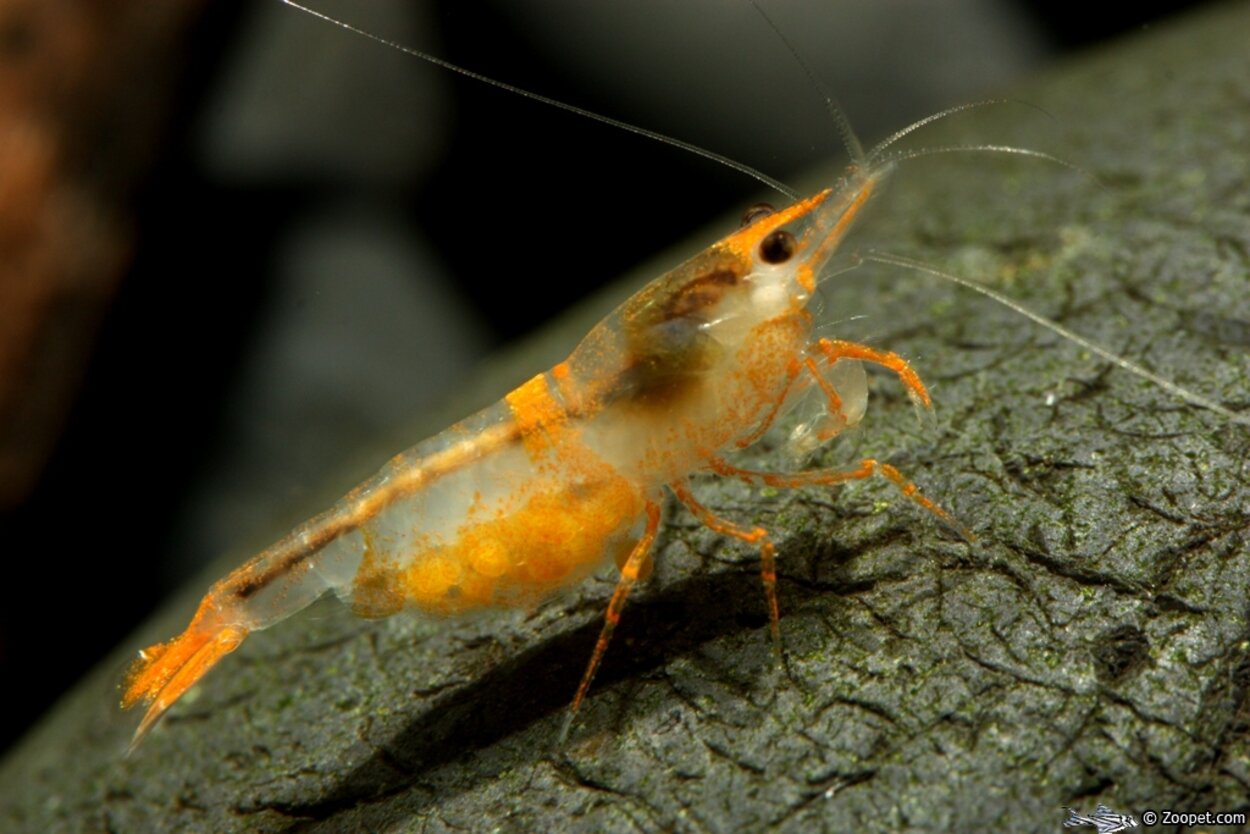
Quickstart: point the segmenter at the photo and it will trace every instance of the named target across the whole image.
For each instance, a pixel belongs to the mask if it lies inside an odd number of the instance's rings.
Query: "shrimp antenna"
[[[1032,104],[1008,99],[988,99],[954,106],[930,115],[894,132],[872,148],[867,158],[875,163],[883,166],[918,158],[950,153],[988,152],[1031,157],[1059,165],[1082,174],[1103,186],[1102,181],[1092,172],[1067,160],[1035,149],[1004,145],[988,144],[935,146],[884,153],[887,149],[906,136],[919,129],[932,123],[971,109],[994,105],[1013,103],[1023,104],[1053,119],[1050,113]]]
[[[825,107],[852,162],[859,165],[871,157],[866,157],[861,143],[842,107],[829,89],[815,73],[790,40],[760,4],[757,0],[751,0],[751,5],[780,41],[823,99]]]
[[[988,152],[1024,156],[1044,160],[1067,168],[1089,177],[1095,181],[1101,183],[1092,172],[1062,158],[1034,149],[1012,146],[989,144],[976,144],[974,145],[958,145],[936,146],[892,153],[887,155],[876,161],[883,165],[942,154],[957,153]]]
[[[1076,344],[1177,397],[1191,404],[1211,411],[1234,423],[1250,426],[1250,414],[1237,413],[1215,401],[1180,385],[1095,343],[1050,319],[1035,312],[1016,301],[988,287],[966,278],[939,270],[925,263],[901,256],[868,249],[868,254],[862,256],[862,260],[905,268],[938,277],[981,294],[1027,318],[1046,329]]]
[[[871,159],[876,159],[888,148],[895,143],[916,130],[935,122],[965,111],[986,106],[1009,103],[1008,99],[988,99],[954,106],[929,115],[896,131],[874,146],[867,156]]]
[[[582,117],[680,149],[720,164],[754,179],[792,200],[797,200],[801,196],[794,189],[756,169],[718,153],[679,139],[521,88],[468,69],[424,51],[381,36],[291,0],[280,1],[304,13],[388,47],[474,80],[543,104],[567,111]]]

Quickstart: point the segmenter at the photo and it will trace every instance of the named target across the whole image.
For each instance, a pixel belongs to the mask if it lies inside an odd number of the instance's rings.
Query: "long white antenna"
[[[1075,343],[1126,371],[1148,381],[1162,389],[1185,401],[1218,414],[1232,422],[1250,426],[1250,413],[1237,413],[1215,401],[1182,386],[1097,344],[1052,320],[1033,311],[1014,300],[990,288],[963,277],[937,269],[925,263],[901,256],[870,250],[861,260],[910,269],[938,277],[983,295],[1027,318],[1046,329]]]
[[[861,142],[854,130],[845,112],[832,93],[810,66],[790,40],[758,1],[751,0],[751,5],[773,32],[822,98],[828,115],[833,123],[853,165],[863,164],[871,159],[872,153],[866,156]]]
[[[751,167],[718,153],[672,137],[539,94],[470,70],[426,52],[386,38],[291,0],[280,0],[285,4],[304,13],[388,47],[477,81],[532,100],[683,150],[718,163],[752,178],[793,200],[799,199],[799,193],[777,180]]]

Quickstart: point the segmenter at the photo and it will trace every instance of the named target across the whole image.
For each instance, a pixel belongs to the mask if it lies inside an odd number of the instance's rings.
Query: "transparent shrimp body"
[[[643,573],[658,523],[660,493],[667,483],[686,501],[685,476],[716,467],[722,451],[749,443],[814,384],[826,387],[860,357],[881,362],[885,354],[839,357],[810,343],[810,316],[805,308],[822,267],[879,181],[877,175],[852,174],[838,191],[830,189],[757,220],[642,289],[594,328],[566,361],[520,386],[503,400],[392,459],[377,475],[213,586],[182,636],[142,651],[127,675],[122,705],[148,707],[134,739],[139,740],[180,696],[250,633],[281,621],[331,591],[363,616],[386,616],[407,608],[435,615],[453,615],[487,608],[531,605],[615,559],[629,585]],[[860,387],[847,403],[836,402],[834,425],[848,425],[862,414],[866,392]],[[922,384],[904,379],[927,402]],[[599,650],[577,699],[593,674]]]

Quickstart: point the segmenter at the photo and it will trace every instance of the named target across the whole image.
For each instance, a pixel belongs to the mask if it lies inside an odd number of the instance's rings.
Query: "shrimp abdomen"
[[[643,486],[625,475],[584,442],[584,421],[570,415],[549,374],[538,375],[508,395],[501,406],[500,424],[510,426],[505,443],[472,460],[361,526],[365,552],[350,597],[355,611],[366,616],[385,616],[407,607],[427,614],[454,615],[484,608],[530,606],[583,577],[633,542],[631,534],[645,507]]]

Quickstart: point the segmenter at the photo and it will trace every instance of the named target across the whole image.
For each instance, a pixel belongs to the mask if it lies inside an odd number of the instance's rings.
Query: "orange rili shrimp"
[[[601,632],[566,715],[564,731],[587,693],[633,586],[648,573],[665,487],[708,528],[758,547],[773,642],[780,644],[774,544],[765,529],[725,520],[697,501],[688,484],[690,474],[707,472],[780,488],[828,485],[879,475],[895,483],[908,498],[971,539],[959,524],[893,467],[870,458],[848,467],[783,474],[742,469],[725,456],[758,440],[779,416],[810,394],[822,398],[825,409],[807,424],[803,443],[827,441],[863,418],[867,396],[862,362],[892,370],[917,405],[932,405],[925,385],[903,357],[863,345],[813,336],[813,316],[808,309],[822,270],[897,161],[963,147],[891,153],[890,146],[912,130],[967,107],[937,113],[896,133],[865,154],[843,121],[839,123],[855,161],[838,183],[778,211],[757,207],[747,212],[743,227],[644,287],[594,327],[566,360],[518,387],[502,400],[393,458],[377,475],[212,586],[181,636],[143,650],[127,672],[121,705],[147,707],[131,744],[136,745],[178,699],[250,634],[284,620],[331,591],[363,617],[384,617],[406,609],[442,616],[534,605],[613,560],[620,569]],[[981,286],[901,258],[878,254],[869,258],[936,274],[976,290],[1195,404],[1242,423],[1245,418],[1123,359]],[[972,148],[1054,159],[1034,150],[985,145]],[[509,88],[568,110],[576,108]],[[578,111],[649,136],[655,134]]]
[[[362,616],[379,617],[410,609],[440,615],[535,604],[614,558],[621,570],[602,631],[571,707],[575,711],[590,685],[633,584],[647,572],[665,485],[708,527],[758,546],[774,636],[778,633],[773,546],[766,531],[723,520],[697,502],[686,483],[691,472],[710,471],[776,485],[826,484],[883,473],[931,512],[947,516],[890,466],[867,459],[855,468],[785,476],[739,470],[721,457],[724,451],[749,444],[814,384],[829,401],[820,432],[828,438],[863,415],[866,388],[855,383],[858,361],[876,362],[896,372],[915,400],[928,407],[930,398],[921,380],[902,358],[866,346],[811,337],[812,317],[806,308],[819,274],[889,167],[869,166],[853,170],[843,183],[775,212],[753,210],[751,222],[672,271],[654,280],[593,328],[568,359],[518,387],[502,400],[392,459],[377,475],[214,585],[180,637],[144,650],[127,673],[122,706],[148,706],[134,739],[139,740],[172,704],[251,632],[274,625],[331,590]]]

